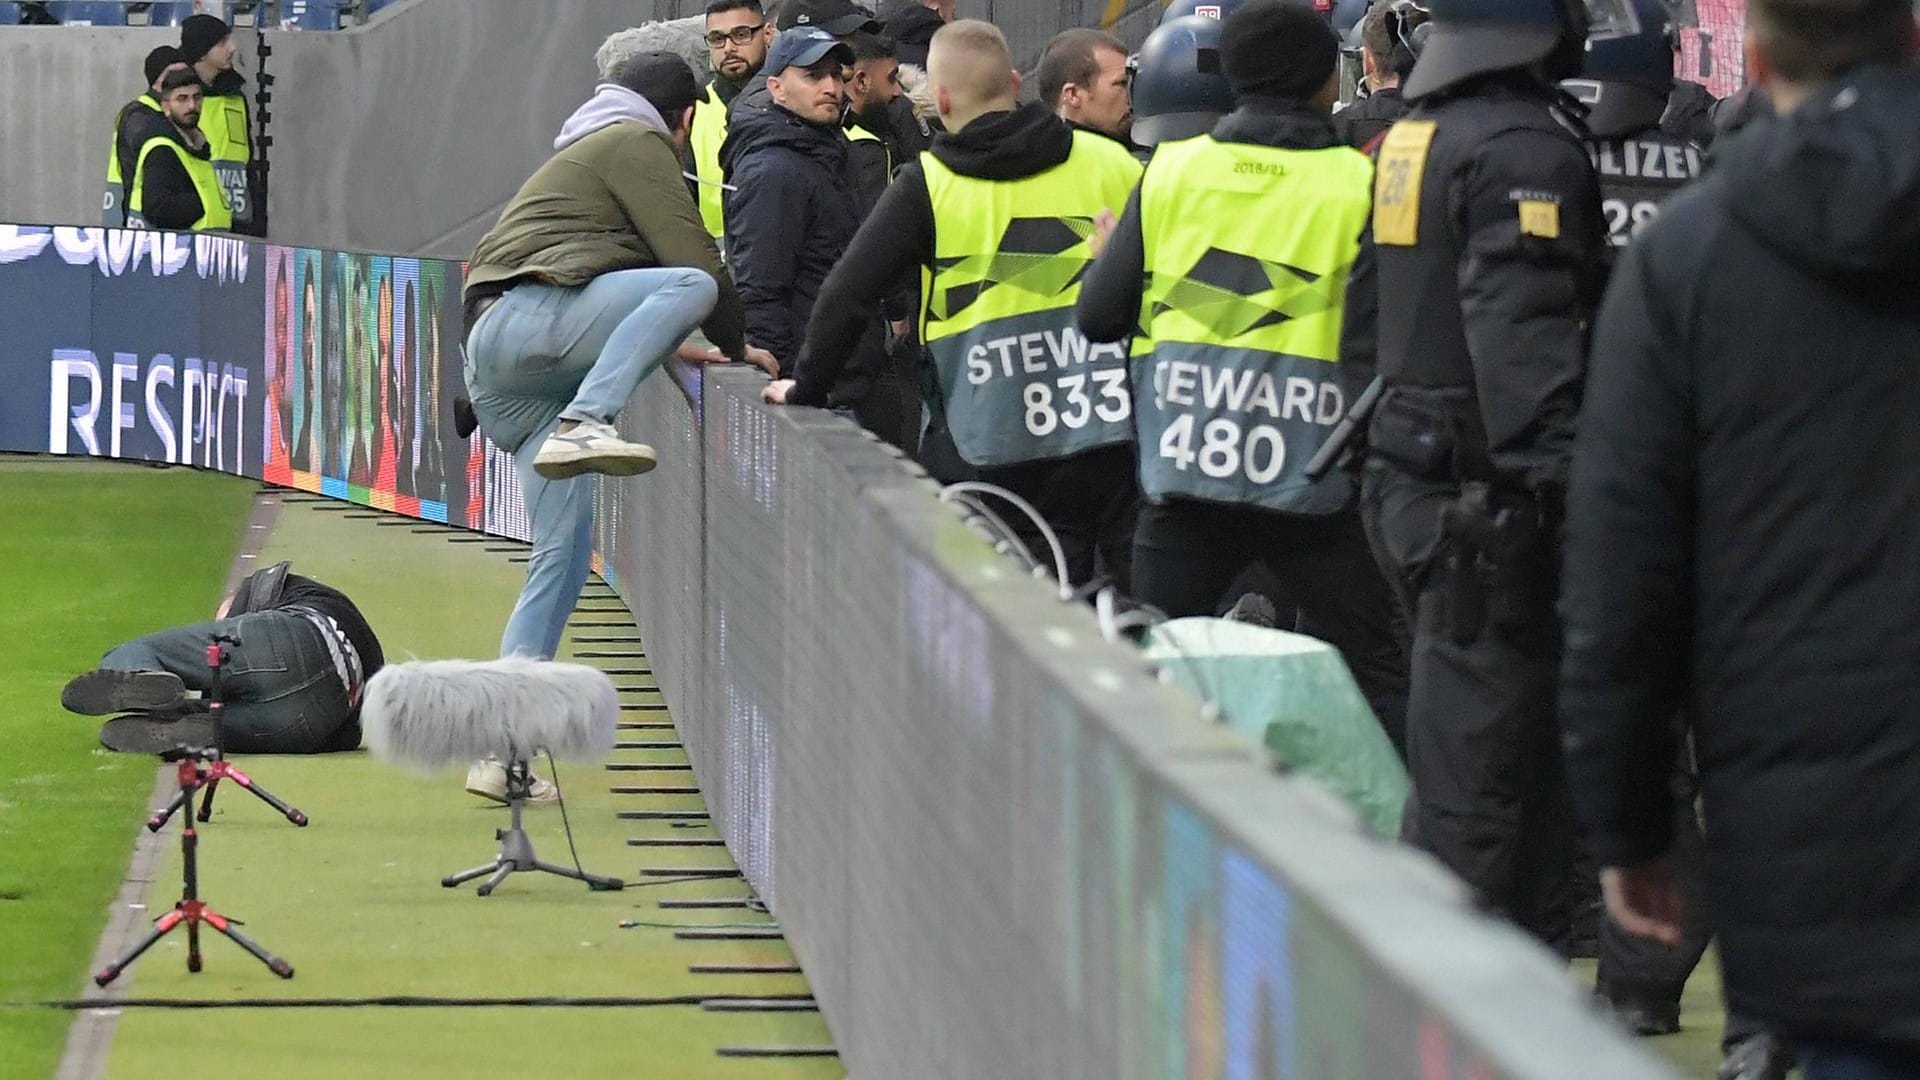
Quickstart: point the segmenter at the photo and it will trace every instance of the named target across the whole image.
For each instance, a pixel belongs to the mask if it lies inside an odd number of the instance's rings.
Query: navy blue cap
[[[834,35],[819,27],[799,26],[779,33],[769,48],[762,71],[769,76],[778,75],[789,67],[810,67],[837,51],[843,64],[852,64],[855,58],[851,48],[839,42]]]

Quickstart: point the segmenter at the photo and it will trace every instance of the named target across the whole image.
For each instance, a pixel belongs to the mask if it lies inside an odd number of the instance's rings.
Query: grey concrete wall
[[[120,107],[143,91],[141,67],[145,54],[158,45],[178,42],[178,29],[115,29],[76,27],[0,27],[0,138],[0,222],[99,225],[113,120]],[[240,44],[250,51],[250,35],[242,35]],[[253,59],[246,57],[241,65],[251,72]]]
[[[360,249],[464,258],[526,177],[552,153],[551,139],[594,84],[593,52],[609,33],[648,19],[650,4],[615,0],[415,0],[366,27],[334,34],[272,34],[271,70],[276,74],[270,210],[275,238]]]
[[[647,20],[697,15],[706,0],[411,0],[364,27],[338,33],[267,32],[273,85],[270,210],[273,239],[288,243],[463,258],[528,174],[546,158],[559,125],[593,85],[593,52],[609,33]],[[140,61],[153,46],[174,41],[177,31],[67,27],[0,27],[0,217],[0,222],[97,224],[113,116],[140,91]],[[1162,0],[960,0],[962,16],[992,19],[1007,31],[1021,66],[1029,66],[1049,36],[1068,26],[1099,24],[1116,14],[1115,30],[1137,43]],[[237,32],[245,75],[259,71],[253,30]]]

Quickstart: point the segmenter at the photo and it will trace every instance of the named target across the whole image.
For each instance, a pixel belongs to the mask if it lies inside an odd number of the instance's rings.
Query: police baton
[[[1376,376],[1334,430],[1329,439],[1306,465],[1304,475],[1309,482],[1317,483],[1336,467],[1342,464],[1356,444],[1375,410],[1384,391],[1383,379]]]

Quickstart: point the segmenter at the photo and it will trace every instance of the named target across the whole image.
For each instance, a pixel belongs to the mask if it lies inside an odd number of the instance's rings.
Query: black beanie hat
[[[1258,0],[1229,15],[1222,26],[1220,51],[1223,69],[1236,99],[1257,95],[1307,102],[1322,90],[1339,63],[1340,40],[1327,19],[1303,0]]]
[[[181,24],[181,41],[179,49],[179,61],[190,64],[198,63],[221,41],[230,36],[231,30],[226,22],[214,15],[202,13],[191,16]]]
[[[144,72],[146,76],[146,83],[149,87],[156,82],[168,67],[181,62],[178,51],[173,46],[163,45],[149,52],[144,63]]]

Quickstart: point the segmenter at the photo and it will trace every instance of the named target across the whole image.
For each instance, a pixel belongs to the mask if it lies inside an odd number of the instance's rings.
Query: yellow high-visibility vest
[[[186,151],[172,137],[156,136],[143,145],[137,162],[134,181],[129,199],[128,225],[137,228],[150,228],[143,215],[143,184],[148,160],[154,153],[171,153],[176,155],[184,165],[200,197],[203,215],[188,227],[190,231],[231,230],[234,218],[223,197],[221,181],[213,162]]]
[[[718,242],[724,238],[723,187],[724,175],[720,160],[720,150],[726,139],[728,131],[727,104],[720,98],[716,83],[708,85],[706,98],[696,103],[689,139],[695,165],[695,175],[702,181],[698,185],[698,203],[701,216],[709,234]]]
[[[1111,139],[1076,131],[1070,157],[1051,169],[1019,180],[995,181],[958,174],[929,152],[921,154],[934,222],[934,259],[923,271],[921,331],[932,357],[938,397],[961,457],[975,466],[995,466],[1058,458],[1131,439],[1131,404],[1126,385],[1126,351],[1122,346],[1090,343],[1073,324],[1081,279],[1091,261],[1095,218],[1104,211],[1120,213],[1142,171],[1136,160]]]
[[[247,223],[256,219],[247,171],[252,157],[245,101],[240,95],[210,95],[205,98],[199,127],[208,140],[212,165],[219,179],[220,189],[233,221]]]
[[[1347,410],[1337,366],[1347,282],[1371,208],[1372,162],[1346,146],[1302,151],[1224,141],[1204,135],[1159,146],[1141,182],[1140,217],[1147,279],[1132,365],[1142,490],[1154,502],[1168,495],[1303,514],[1332,514],[1347,505],[1352,491],[1344,475],[1310,484],[1303,471]]]

